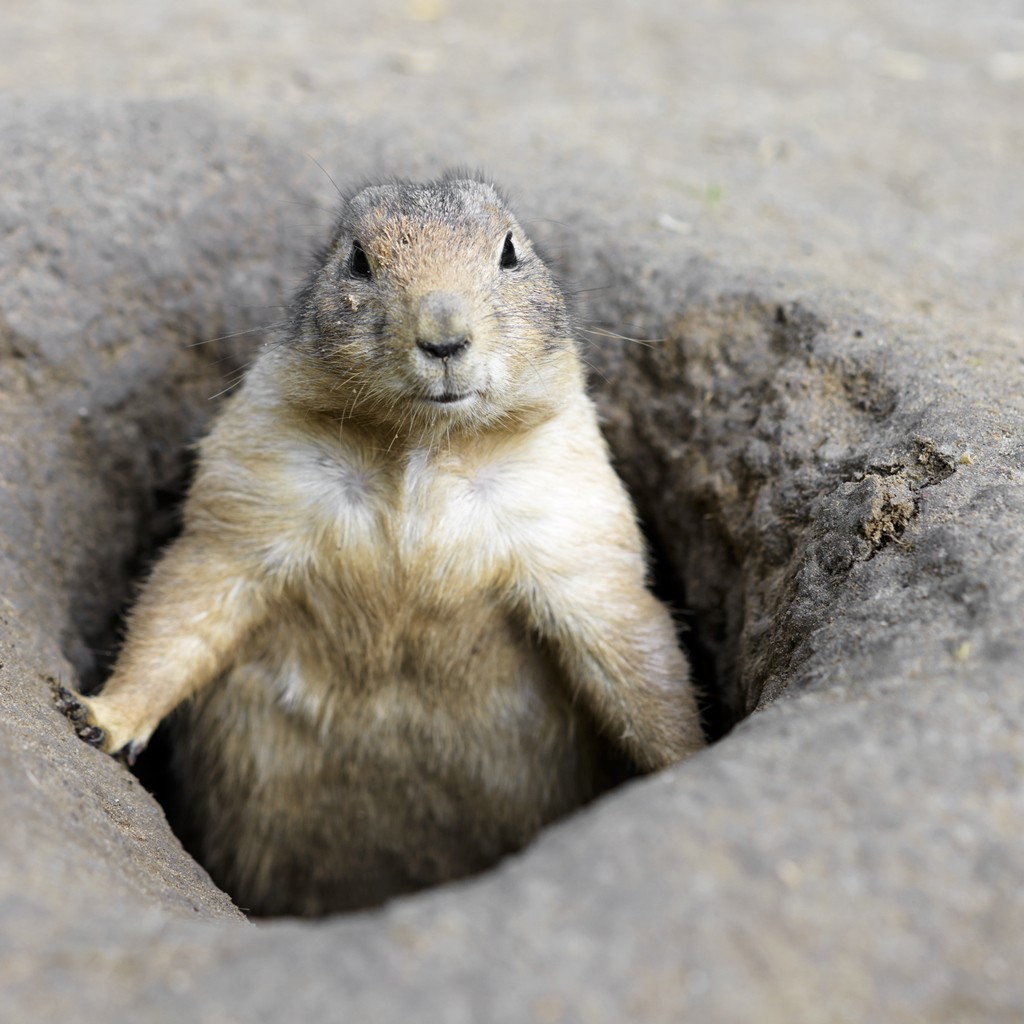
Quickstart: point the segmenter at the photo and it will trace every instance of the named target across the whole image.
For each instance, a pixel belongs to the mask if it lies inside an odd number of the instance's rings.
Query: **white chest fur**
[[[327,584],[345,603],[350,599],[389,616],[409,602],[425,607],[465,605],[490,593],[519,602],[543,590],[571,602],[593,598],[591,581],[601,565],[626,558],[630,575],[643,576],[642,557],[636,541],[632,509],[610,465],[591,404],[581,395],[557,416],[530,429],[453,438],[452,443],[389,451],[334,428],[317,429],[305,421],[293,422],[261,450],[259,472],[232,484],[245,492],[247,533],[237,538],[252,554],[256,573],[293,593]]]
[[[268,555],[272,563],[284,567],[335,564],[342,573],[373,568],[384,576],[395,571],[425,580],[445,578],[450,584],[486,581],[502,571],[515,551],[522,551],[525,534],[545,513],[544,491],[549,490],[544,459],[524,445],[492,447],[469,456],[419,448],[399,454],[369,453],[341,440],[327,444],[317,440],[293,447],[279,474],[280,489],[276,497],[278,526]]]
[[[510,617],[521,581],[546,569],[537,549],[573,550],[571,534],[585,528],[586,517],[573,515],[567,493],[582,497],[582,487],[568,482],[569,467],[554,464],[548,454],[559,451],[541,431],[538,436],[499,439],[464,451],[417,449],[397,453],[371,452],[342,438],[310,436],[289,442],[264,498],[273,529],[265,533],[263,569],[283,584],[282,602],[270,617],[271,636],[258,660],[275,665],[269,674],[282,706],[324,724],[336,718],[328,711],[349,680],[373,681],[345,696],[345,714],[363,723],[356,732],[372,736],[381,726],[374,716],[376,706],[385,707],[392,728],[412,714],[419,730],[434,733],[453,727],[444,696],[461,677],[471,677],[483,721],[490,687],[500,692],[502,679],[517,678],[528,662],[530,677],[547,678],[543,655],[522,650]],[[400,714],[391,698],[393,688],[417,673],[421,683],[402,697]],[[507,691],[499,700],[508,712],[512,698]],[[521,696],[528,706],[535,699],[528,687]]]

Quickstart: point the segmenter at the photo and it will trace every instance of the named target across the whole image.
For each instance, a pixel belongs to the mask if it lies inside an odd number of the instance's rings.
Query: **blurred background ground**
[[[943,320],[974,348],[978,335],[1017,345],[1024,321],[1024,6],[1019,0],[993,0],[967,5],[950,0],[703,0],[521,2],[501,6],[454,0],[361,3],[315,0],[298,5],[242,0],[165,3],[112,0],[86,5],[59,0],[8,0],[0,12],[0,94],[81,97],[199,97],[238,111],[259,132],[285,129],[342,181],[346,178],[345,137],[354,126],[379,125],[381,159],[416,151],[443,163],[479,164],[520,192],[558,183],[560,165],[593,164],[595,197],[613,207],[627,194],[650,216],[637,230],[671,232],[710,258],[769,269],[809,270],[847,288],[866,288],[899,309]]]

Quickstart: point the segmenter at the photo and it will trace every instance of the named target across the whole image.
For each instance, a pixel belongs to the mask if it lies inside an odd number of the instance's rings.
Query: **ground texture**
[[[306,3],[299,14],[268,3],[86,6],[43,0],[6,5],[0,32],[0,440],[0,1016],[7,1020],[284,1021],[620,1022],[1019,1021],[1024,1008],[1024,330],[1024,10],[1010,2],[637,3],[523,2],[498,12],[461,0],[386,5]],[[155,801],[122,766],[83,745],[52,705],[53,680],[101,679],[144,556],[170,529],[192,442],[216,409],[215,397],[267,336],[329,214],[334,187],[317,162],[342,184],[379,172],[430,175],[454,163],[482,167],[506,184],[572,290],[609,435],[658,553],[661,583],[685,608],[698,667],[732,733],[688,764],[621,789],[483,877],[360,915],[316,924],[249,924],[179,847]]]

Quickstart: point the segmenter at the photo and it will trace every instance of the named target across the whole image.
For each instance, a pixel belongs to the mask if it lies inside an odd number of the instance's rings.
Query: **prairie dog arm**
[[[113,672],[99,696],[86,698],[73,693],[64,695],[65,710],[76,720],[80,733],[108,753],[124,752],[131,760],[145,746],[159,722],[182,701],[214,680],[228,663],[234,651],[256,625],[264,609],[257,582],[243,575],[239,562],[200,536],[186,534],[173,545],[156,567],[130,617],[128,638]],[[84,708],[84,714],[70,706],[76,702]]]
[[[576,694],[584,701],[602,729],[643,770],[656,770],[683,759],[704,746],[697,705],[685,657],[679,649],[672,621],[666,609],[646,589],[640,553],[594,544],[564,554],[559,564],[547,566],[525,593],[525,602],[532,625],[554,645]]]

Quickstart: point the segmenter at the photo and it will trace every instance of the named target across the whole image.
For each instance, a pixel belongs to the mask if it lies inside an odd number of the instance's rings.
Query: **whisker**
[[[248,364],[244,369],[237,374],[234,379],[230,381],[222,390],[210,396],[209,401],[213,401],[227,394],[239,386],[244,378],[245,374],[249,367]]]
[[[593,363],[586,359],[584,356],[580,355],[581,360],[588,369],[602,379],[606,384],[610,384],[610,380],[606,374]]]
[[[252,334],[267,333],[281,329],[288,324],[289,320],[282,320],[264,324],[211,338],[203,339],[189,344],[188,348],[194,348]]]
[[[567,299],[572,300],[578,297],[607,291],[612,288],[612,283],[600,285],[589,287],[571,288],[567,286],[562,287]]]
[[[663,343],[667,339],[663,338],[644,339],[625,335],[599,328],[580,328],[580,333],[587,334],[610,339],[624,341],[649,347],[653,347],[659,343]]]
[[[344,199],[344,194],[333,177],[331,175],[316,158],[310,154],[306,154],[309,159],[319,168],[332,184],[340,198]]]

